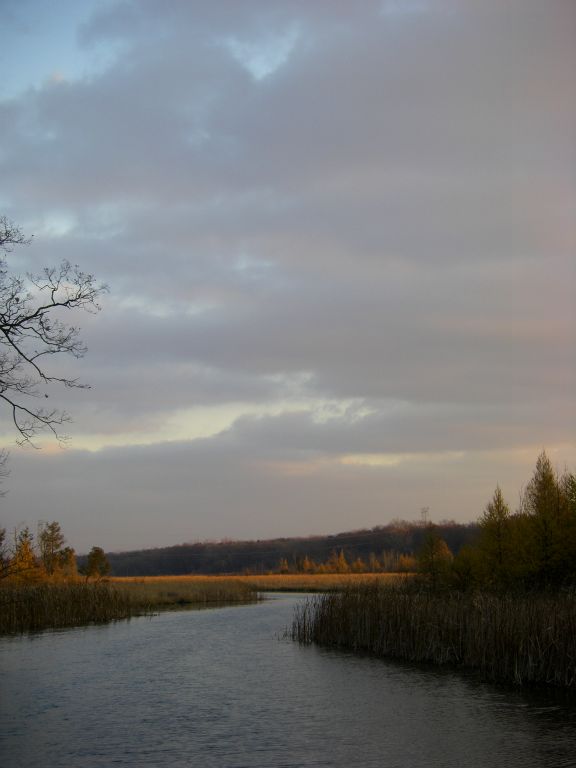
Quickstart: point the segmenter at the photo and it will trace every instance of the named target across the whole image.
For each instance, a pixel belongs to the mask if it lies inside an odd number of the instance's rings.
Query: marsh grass
[[[116,586],[123,587],[133,584],[141,585],[137,588],[145,592],[148,588],[153,592],[159,591],[164,593],[191,590],[192,595],[197,590],[206,590],[208,595],[219,586],[223,592],[229,590],[232,596],[236,593],[239,585],[254,592],[321,592],[341,590],[352,585],[377,582],[382,583],[393,583],[410,578],[403,574],[298,574],[226,575],[202,575],[196,574],[169,576],[113,577],[109,581]]]
[[[99,583],[74,583],[70,584],[9,585],[0,587],[0,634],[19,633],[49,628],[77,626],[92,623],[101,623],[130,617],[133,613],[133,609],[127,596],[105,584]]]
[[[51,628],[70,627],[129,618],[133,616],[150,614],[160,609],[190,607],[199,607],[252,602],[257,599],[257,591],[248,585],[233,579],[197,579],[193,581],[179,578],[152,580],[123,580],[94,583],[77,582],[66,584],[13,585],[7,584],[0,586],[0,634],[20,633]]]
[[[127,578],[112,580],[113,587],[121,594],[126,597],[135,608],[150,610],[161,608],[223,604],[249,603],[257,600],[257,589],[235,578],[203,577],[147,577],[149,578],[131,579]]]
[[[363,573],[357,574],[345,573],[343,574],[285,574],[249,575],[238,577],[244,582],[262,591],[293,592],[326,592],[339,591],[355,585],[367,584],[376,582],[384,584],[395,583],[405,580],[406,576],[402,574],[386,573],[377,574]]]
[[[500,595],[486,593],[432,592],[406,583],[394,586],[373,584],[353,587],[340,592],[313,596],[296,609],[290,634],[293,639],[305,644],[312,643],[414,662],[429,662],[479,670],[487,679],[518,684],[544,684],[572,688],[576,687],[576,597],[574,593]]]

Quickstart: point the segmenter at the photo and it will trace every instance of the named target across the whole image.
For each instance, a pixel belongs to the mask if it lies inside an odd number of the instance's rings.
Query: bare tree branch
[[[105,285],[97,283],[94,276],[65,261],[58,267],[45,268],[39,275],[29,274],[23,276],[10,274],[5,255],[0,255],[0,398],[10,410],[13,422],[19,435],[17,442],[33,444],[33,438],[43,431],[49,431],[60,441],[67,439],[59,432],[59,426],[71,420],[67,413],[55,409],[49,410],[33,405],[34,398],[47,398],[48,394],[42,390],[42,385],[55,383],[74,388],[89,388],[77,379],[60,376],[49,372],[45,367],[47,357],[64,354],[80,359],[86,353],[86,346],[79,337],[79,327],[67,324],[62,318],[68,312],[80,309],[90,312],[99,312],[98,298],[108,289]],[[30,242],[15,225],[5,217],[0,217],[0,250],[9,253],[14,245],[23,245]]]

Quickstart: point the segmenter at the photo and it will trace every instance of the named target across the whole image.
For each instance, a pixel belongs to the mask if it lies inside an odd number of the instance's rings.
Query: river
[[[377,768],[557,768],[576,765],[576,705],[555,694],[527,692],[480,683],[474,676],[300,646],[280,636],[290,621],[297,596],[276,596],[259,604],[198,611],[166,612],[154,617],[0,640],[0,765],[4,768],[82,768],[124,766],[223,768],[296,768],[301,766]]]

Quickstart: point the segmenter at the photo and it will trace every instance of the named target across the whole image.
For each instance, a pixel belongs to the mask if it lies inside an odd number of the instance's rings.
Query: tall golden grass
[[[49,583],[29,585],[3,584],[0,588],[0,634],[19,633],[50,628],[78,626],[91,623],[101,623],[149,613],[162,608],[192,606],[201,606],[250,602],[258,598],[256,589],[236,579],[209,578],[188,580],[179,577],[174,579],[148,580],[116,580],[109,582],[90,583],[80,582],[63,584]]]
[[[151,589],[167,590],[178,589],[186,590],[188,586],[192,591],[198,588],[214,589],[220,584],[224,588],[240,584],[254,591],[299,592],[321,592],[339,590],[354,584],[371,583],[375,581],[386,583],[395,582],[406,578],[405,574],[378,573],[349,574],[275,574],[253,575],[200,575],[196,574],[167,576],[121,577],[113,577],[108,581],[117,586],[123,586],[131,584],[139,584],[143,590],[147,585]]]
[[[77,626],[90,623],[100,623],[128,617],[133,614],[133,608],[127,595],[105,584],[93,583],[46,584],[33,585],[8,585],[0,587],[0,634],[26,632],[49,628]]]
[[[209,577],[178,577],[117,578],[112,580],[112,585],[119,593],[128,598],[132,605],[141,609],[152,610],[156,608],[181,607],[188,605],[197,605],[245,603],[254,601],[257,597],[257,589],[237,578]]]
[[[373,574],[367,573],[344,573],[342,574],[287,574],[249,575],[238,577],[244,582],[261,591],[300,592],[327,592],[341,590],[352,585],[371,583],[395,583],[406,578],[404,574],[384,573]]]
[[[312,643],[409,661],[451,665],[479,670],[487,679],[522,684],[545,684],[572,688],[576,687],[576,595],[572,593],[500,595],[486,593],[432,592],[405,584],[395,585],[357,585],[340,592],[314,596],[296,610],[291,630],[292,638],[302,643]]]

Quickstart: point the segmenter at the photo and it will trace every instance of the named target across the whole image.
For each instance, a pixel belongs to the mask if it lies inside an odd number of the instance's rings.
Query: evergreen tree
[[[480,528],[479,543],[481,558],[482,582],[494,585],[503,586],[510,581],[510,575],[513,564],[511,520],[510,509],[503,497],[500,487],[497,486],[492,499],[487,505],[482,516],[479,521]]]
[[[61,562],[60,556],[65,540],[59,522],[54,521],[50,523],[39,523],[39,530],[38,541],[41,560],[46,573],[51,577],[59,567]]]
[[[550,461],[544,451],[538,457],[533,476],[523,494],[521,512],[525,519],[524,550],[524,565],[528,580],[540,586],[547,585],[561,578],[563,565],[567,555],[563,534],[565,506],[562,494]]]

